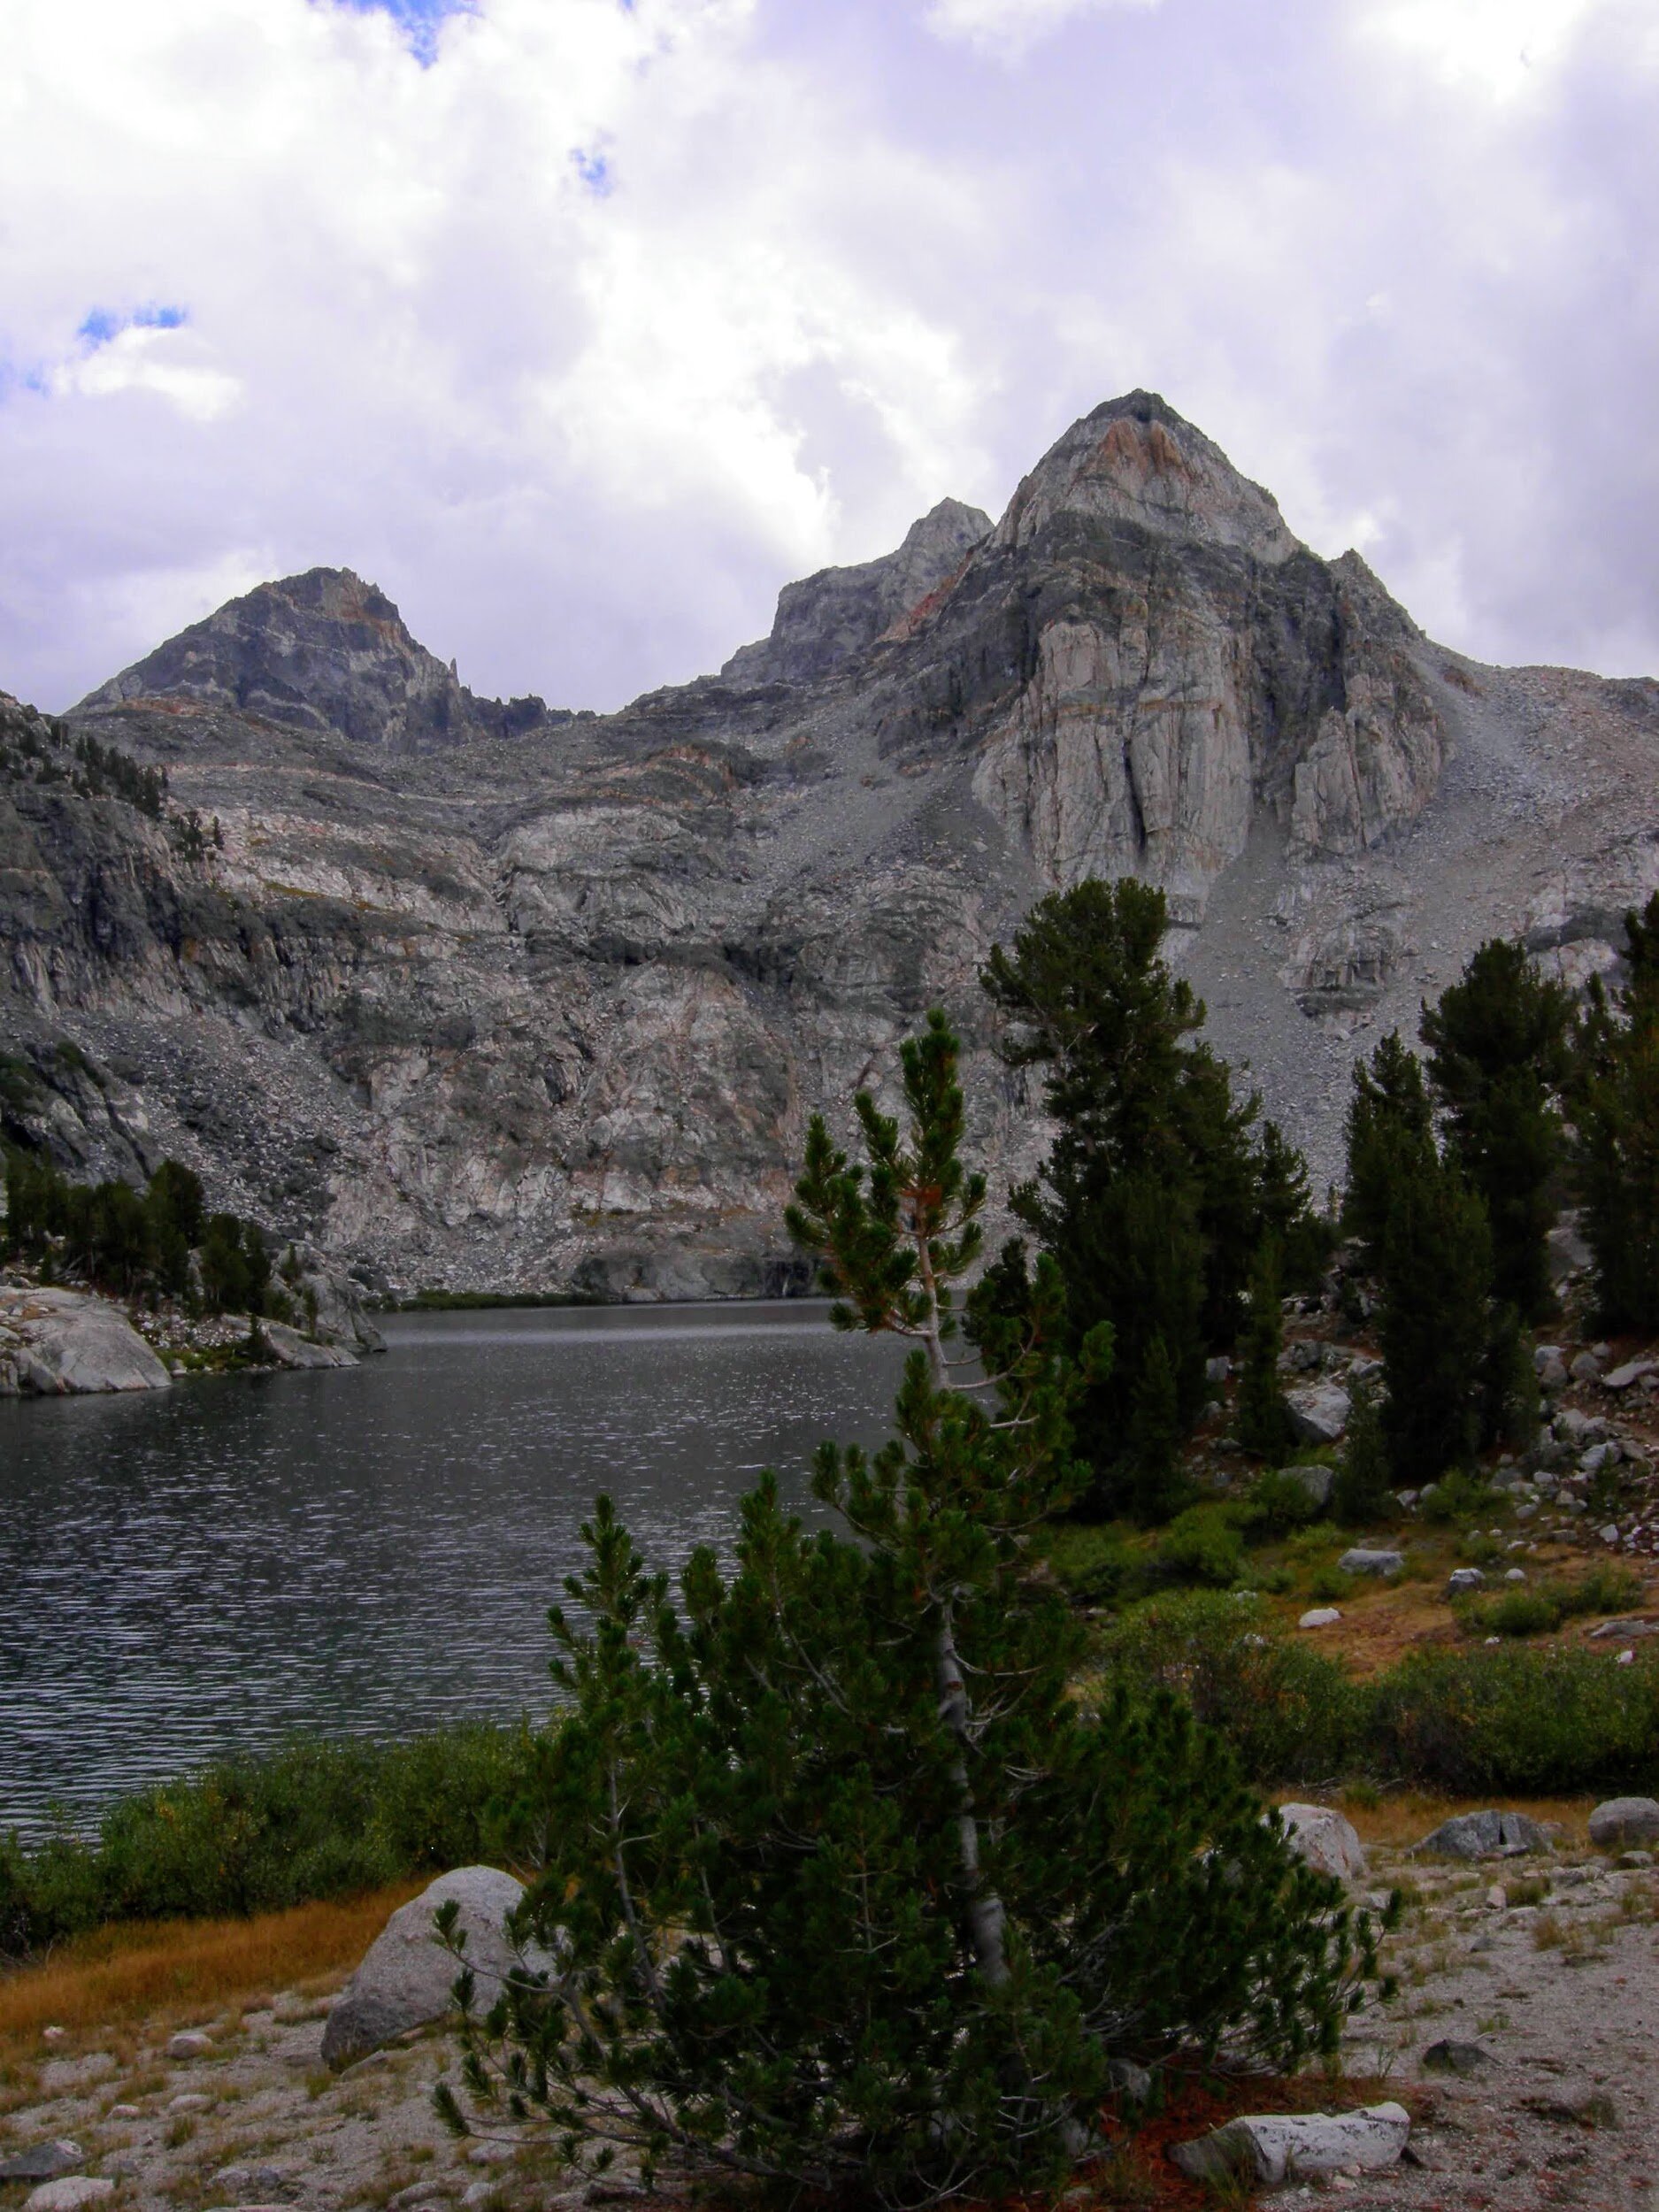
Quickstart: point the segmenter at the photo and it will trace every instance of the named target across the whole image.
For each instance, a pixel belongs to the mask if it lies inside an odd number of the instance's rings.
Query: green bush
[[[1440,1525],[1464,1525],[1478,1517],[1489,1517],[1501,1503],[1489,1486],[1481,1479],[1462,1469],[1454,1469],[1423,1492],[1419,1508],[1425,1521]]]
[[[1632,1569],[1611,1561],[1595,1565],[1575,1583],[1554,1581],[1508,1589],[1490,1600],[1469,1600],[1458,1610],[1460,1624],[1471,1633],[1517,1637],[1555,1632],[1567,1618],[1621,1612],[1640,1603],[1644,1585]]]
[[[514,1728],[470,1724],[400,1743],[298,1740],[267,1756],[236,1759],[117,1801],[90,1839],[65,1831],[31,1850],[0,1838],[0,1956],[20,1956],[110,1921],[229,1916],[273,1910],[484,1858],[520,1855],[533,1842],[533,1786],[541,1741],[523,1724]]]
[[[1152,1598],[1132,1609],[1109,1628],[1101,1654],[1108,1680],[1163,1686],[1186,1698],[1198,1717],[1226,1737],[1247,1775],[1259,1784],[1325,1778],[1342,1772],[1352,1758],[1357,1694],[1340,1663],[1276,1632],[1265,1606],[1240,1594],[1194,1592]]]
[[[1235,1519],[1225,1507],[1212,1504],[1190,1507],[1177,1516],[1160,1537],[1153,1556],[1156,1572],[1167,1581],[1201,1585],[1221,1589],[1230,1588],[1243,1573],[1245,1560],[1243,1540]]]
[[[1363,1737],[1371,1770],[1463,1794],[1494,1791],[1521,1794],[1626,1789],[1648,1791],[1659,1778],[1659,1667],[1647,1659],[1621,1668],[1601,1653],[1511,1647],[1477,1653],[1425,1653],[1409,1656],[1364,1691]]]
[[[1267,1468],[1257,1475],[1248,1494],[1247,1507],[1252,1525],[1270,1533],[1281,1533],[1310,1525],[1319,1518],[1324,1509],[1304,1485],[1280,1468]]]

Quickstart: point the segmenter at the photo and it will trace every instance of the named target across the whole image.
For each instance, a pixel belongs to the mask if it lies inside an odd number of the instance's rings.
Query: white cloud
[[[105,398],[126,393],[150,394],[167,402],[183,416],[200,424],[213,421],[233,409],[243,396],[242,381],[204,359],[189,357],[192,343],[189,334],[173,328],[132,326],[121,330],[108,341],[52,369],[49,384],[54,395]]]
[[[936,35],[965,43],[979,52],[1002,58],[1017,58],[1079,16],[1116,9],[1158,7],[1162,0],[928,0],[924,19]]]
[[[1608,0],[1379,0],[1361,20],[1363,32],[1425,65],[1448,85],[1473,87],[1500,100],[1509,99],[1538,86],[1539,80],[1560,61],[1587,19],[1608,6]]]

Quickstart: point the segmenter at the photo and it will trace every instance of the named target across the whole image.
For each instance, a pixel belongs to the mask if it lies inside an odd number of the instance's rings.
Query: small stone
[[[494,2193],[495,2185],[489,2182],[481,2180],[471,2184],[464,2192],[461,2200],[464,2207],[475,2207],[486,2203]]]
[[[109,2178],[73,2176],[51,2180],[33,2190],[24,2200],[24,2212],[85,2212],[85,2208],[113,2196],[116,2184]]]
[[[1599,1379],[1602,1371],[1601,1363],[1590,1350],[1579,1352],[1570,1363],[1569,1373],[1573,1380],[1582,1383],[1594,1383]]]
[[[1342,2114],[1263,2115],[1241,2116],[1202,2138],[1171,2147],[1168,2156],[1190,2178],[1235,2184],[1241,2180],[1273,2188],[1294,2177],[1315,2177],[1385,2170],[1397,2164],[1410,2133],[1410,2117],[1402,2106],[1391,2102]]]
[[[35,2146],[0,2160],[0,2185],[22,2182],[44,2183],[72,2172],[86,2162],[80,2146],[69,2139],[61,2139]]]
[[[49,2047],[59,2047],[68,2040],[68,2031],[60,2025],[48,2025],[42,2031],[42,2039]]]
[[[1504,1577],[1506,1583],[1513,1585],[1523,1585],[1528,1580],[1525,1570],[1519,1567],[1515,1567],[1507,1571]]]
[[[1302,1629],[1314,1629],[1337,1624],[1342,1618],[1340,1610],[1333,1607],[1310,1608],[1300,1616],[1298,1625]]]
[[[211,2038],[201,2032],[182,2032],[173,2036],[167,2044],[166,2055],[170,2060],[188,2061],[207,2055],[213,2048]]]
[[[1644,1849],[1632,1849],[1621,1853],[1615,1863],[1622,1869],[1632,1870],[1651,1868],[1655,1863],[1654,1853]]]
[[[1430,2070],[1453,2073],[1465,2077],[1476,2074],[1494,2063],[1492,2055],[1477,2043],[1455,2039],[1442,2039],[1428,2047],[1422,2055],[1422,2065]]]
[[[1610,1547],[1616,1547],[1619,1540],[1619,1530],[1617,1524],[1609,1523],[1598,1529],[1596,1532],[1600,1540]]]
[[[169,2100],[166,2108],[170,2112],[188,2114],[210,2110],[213,2101],[212,2097],[202,2093],[181,2093]]]
[[[1350,1549],[1342,1555],[1338,1563],[1341,1572],[1386,1578],[1401,1573],[1404,1565],[1403,1556],[1398,1550],[1357,1547]]]
[[[1508,1899],[1506,1892],[1502,1886],[1494,1885],[1487,1890],[1486,1902],[1490,1909],[1500,1911],[1506,1910],[1508,1907]]]
[[[516,2155],[515,2147],[504,2142],[487,2139],[475,2143],[467,2154],[468,2162],[475,2166],[497,2166],[510,2163]]]
[[[122,2102],[111,2106],[107,2117],[112,2120],[134,2120],[142,2117],[141,2107],[131,2103]]]
[[[1446,1594],[1448,1599],[1478,1591],[1485,1586],[1486,1576],[1479,1567],[1465,1566],[1453,1570],[1448,1578]]]

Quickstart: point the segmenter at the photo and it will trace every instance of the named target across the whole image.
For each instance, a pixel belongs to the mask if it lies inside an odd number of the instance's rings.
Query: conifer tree
[[[1628,979],[1610,998],[1596,978],[1577,1042],[1572,1101],[1577,1141],[1573,1169],[1593,1256],[1598,1323],[1606,1329],[1650,1332],[1659,1328],[1659,893],[1641,910],[1626,915]]]
[[[1422,1013],[1421,1036],[1430,1048],[1428,1072],[1432,1094],[1445,1118],[1447,1150],[1485,1204],[1491,1230],[1495,1294],[1529,1322],[1540,1321],[1553,1309],[1547,1240],[1556,1210],[1555,1182],[1563,1155],[1563,1122],[1558,1098],[1568,1072],[1571,1001],[1563,987],[1541,977],[1520,944],[1494,938],[1479,946],[1457,982]]]
[[[1167,1370],[1173,1381],[1179,1432],[1188,1430],[1205,1403],[1205,1355],[1234,1345],[1251,1259],[1264,1233],[1275,1233],[1317,1271],[1321,1239],[1308,1206],[1305,1171],[1276,1127],[1258,1127],[1260,1099],[1235,1099],[1228,1069],[1197,1038],[1204,1007],[1160,956],[1167,918],[1163,891],[1129,878],[1110,884],[1092,879],[1036,903],[1010,949],[995,948],[981,980],[1008,1022],[1001,1048],[1010,1065],[1043,1068],[1045,1102],[1057,1131],[1039,1181],[1014,1194],[1015,1210],[1061,1265],[1073,1331],[1110,1321],[1118,1349],[1112,1377],[1087,1392],[1077,1419],[1079,1448],[1094,1472],[1088,1503],[1098,1513],[1144,1502],[1151,1492],[1130,1432],[1150,1417],[1134,1407]]]
[[[1283,1341],[1279,1247],[1272,1240],[1264,1238],[1251,1274],[1248,1319],[1242,1342],[1242,1360],[1237,1404],[1237,1440],[1248,1451],[1275,1466],[1282,1463],[1292,1440],[1291,1423],[1278,1371]]]
[[[822,1446],[813,1488],[851,1532],[808,1534],[783,1509],[771,1476],[746,1501],[731,1573],[704,1548],[686,1568],[677,1609],[602,1500],[586,1532],[591,1563],[568,1587],[581,1613],[552,1615],[566,1711],[545,1747],[546,1863],[513,1925],[533,1952],[470,2028],[465,2079],[475,2107],[511,2120],[545,2119],[568,2156],[635,2151],[647,2170],[744,2174],[905,2206],[1049,2184],[1087,2147],[1112,2057],[1230,2048],[1283,2064],[1332,2044],[1370,1946],[1330,1883],[1301,1865],[1237,1781],[1225,1752],[1168,1701],[1089,1711],[1070,1691],[1079,1638],[1064,1601],[1028,1569],[1029,1534],[1077,1480],[1066,1425],[1079,1372],[1060,1348],[1063,1293],[1056,1263],[1009,1248],[965,1298],[959,1285],[976,1262],[984,1181],[962,1165],[956,1041],[938,1017],[902,1056],[907,1129],[857,1100],[865,1159],[852,1164],[815,1121],[790,1225],[826,1269],[838,1325],[910,1340],[891,1440],[878,1452]],[[1097,1331],[1081,1354],[1098,1365],[1110,1348]],[[441,2101],[452,2126],[469,2124],[452,2093]]]
[[[1380,1519],[1389,1508],[1390,1463],[1376,1394],[1369,1380],[1360,1380],[1349,1388],[1350,1410],[1340,1457],[1333,1484],[1332,1506],[1339,1522],[1358,1528]]]
[[[1420,1064],[1395,1031],[1380,1041],[1368,1062],[1356,1062],[1346,1125],[1348,1176],[1342,1211],[1344,1231],[1362,1242],[1370,1272],[1380,1272],[1390,1210],[1402,1182],[1435,1156],[1432,1111]]]
[[[1471,1460],[1479,1440],[1482,1376],[1490,1326],[1491,1241],[1483,1204],[1450,1164],[1441,1161],[1431,1144],[1425,1154],[1401,1156],[1385,1228],[1379,1326],[1387,1394],[1382,1418],[1394,1485],[1418,1488]]]

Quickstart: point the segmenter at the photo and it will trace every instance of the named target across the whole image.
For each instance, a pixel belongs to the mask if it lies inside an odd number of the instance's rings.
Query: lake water
[[[112,1796],[225,1752],[266,1746],[294,1731],[403,1734],[456,1716],[511,1717],[548,1704],[546,1609],[583,1557],[578,1530],[597,1491],[608,1489],[652,1565],[676,1567],[697,1541],[729,1540],[739,1500],[764,1465],[777,1467],[790,1497],[807,1504],[806,1463],[822,1436],[873,1443],[884,1436],[902,1353],[895,1341],[837,1336],[821,1303],[560,1310],[389,1317],[387,1352],[354,1370],[198,1379],[161,1394],[0,1403],[0,1827],[39,1834],[55,1804],[82,1823]]]

